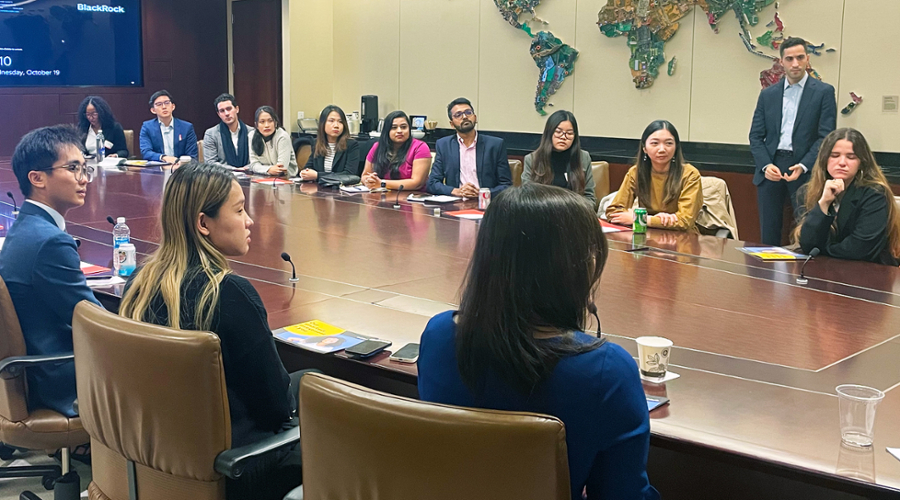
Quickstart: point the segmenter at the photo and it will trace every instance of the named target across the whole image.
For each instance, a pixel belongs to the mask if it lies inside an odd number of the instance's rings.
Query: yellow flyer
[[[318,320],[310,321],[294,325],[284,327],[284,330],[295,334],[307,336],[321,336],[336,335],[344,332],[345,330]]]

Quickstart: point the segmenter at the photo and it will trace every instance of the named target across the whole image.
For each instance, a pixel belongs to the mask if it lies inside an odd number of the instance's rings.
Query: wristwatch
[[[381,188],[386,188],[386,183],[383,179],[381,182]]]

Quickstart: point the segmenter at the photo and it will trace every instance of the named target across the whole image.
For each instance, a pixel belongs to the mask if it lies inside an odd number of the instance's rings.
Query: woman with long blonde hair
[[[853,128],[842,128],[832,132],[823,141],[805,193],[801,193],[805,212],[793,234],[793,238],[807,254],[817,247],[821,254],[842,259],[867,261],[894,266],[900,265],[900,216],[890,187],[863,135]]]
[[[296,406],[290,388],[293,376],[288,375],[278,356],[261,299],[251,283],[231,271],[227,258],[245,255],[249,249],[252,220],[245,212],[243,191],[230,172],[219,166],[202,163],[192,163],[175,171],[166,184],[161,211],[162,236],[159,247],[131,277],[121,301],[119,314],[130,319],[181,329],[213,331],[220,338],[232,428],[232,447],[239,447],[275,434],[289,420]],[[281,498],[300,482],[299,460],[295,452],[285,450],[260,462],[238,480],[227,482],[227,498]]]

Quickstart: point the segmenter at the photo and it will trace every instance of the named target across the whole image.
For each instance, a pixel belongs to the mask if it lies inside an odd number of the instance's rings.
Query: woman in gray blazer
[[[262,106],[255,112],[255,128],[250,139],[250,169],[253,173],[267,175],[280,176],[286,173],[288,177],[296,177],[299,171],[290,135],[282,127],[279,119],[274,109],[268,106]]]
[[[530,182],[553,185],[569,189],[584,196],[596,207],[595,184],[592,173],[590,154],[580,148],[580,141],[576,119],[570,111],[558,110],[547,119],[539,148],[525,157],[522,184]]]

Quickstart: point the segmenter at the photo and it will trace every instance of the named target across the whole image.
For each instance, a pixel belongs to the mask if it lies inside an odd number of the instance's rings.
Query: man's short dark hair
[[[60,151],[64,146],[73,145],[79,148],[83,146],[77,129],[71,125],[55,125],[34,130],[25,135],[16,146],[11,160],[13,171],[17,179],[22,194],[26,197],[30,196],[32,188],[28,175],[30,171],[45,170],[52,166],[60,158]]]
[[[170,93],[166,90],[160,90],[152,94],[149,102],[149,106],[153,109],[155,101],[159,98],[164,96],[168,97],[170,101],[174,101]]]
[[[803,38],[797,37],[789,37],[781,44],[780,49],[780,55],[782,59],[784,57],[784,53],[786,49],[796,46],[803,46],[804,52],[808,54],[808,44]]]
[[[224,102],[230,101],[233,107],[239,107],[233,95],[226,93],[222,93],[214,100],[214,105],[218,113],[218,104]]]
[[[453,100],[447,107],[448,117],[452,120],[452,115],[451,111],[454,106],[459,105],[468,105],[474,112],[474,108],[469,100],[463,97],[460,97]]]

